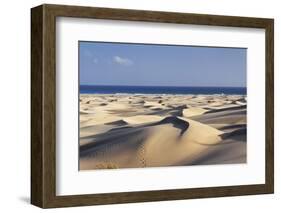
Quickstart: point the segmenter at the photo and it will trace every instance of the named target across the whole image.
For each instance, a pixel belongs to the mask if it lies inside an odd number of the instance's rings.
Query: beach
[[[79,170],[106,169],[132,168],[203,165],[232,164],[247,163],[246,153],[247,149],[246,137],[247,133],[246,117],[247,107],[247,100],[246,95],[216,94],[193,95],[153,94],[80,94],[80,107],[79,111],[80,123],[79,158]]]

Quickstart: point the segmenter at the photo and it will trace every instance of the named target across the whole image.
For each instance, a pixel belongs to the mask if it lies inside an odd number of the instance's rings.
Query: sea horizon
[[[238,95],[247,95],[247,88],[245,87],[221,86],[223,87],[207,86],[143,86],[121,85],[123,86],[117,85],[79,85],[80,94],[160,94],[189,95],[187,94],[194,95],[204,94],[208,95],[215,94]]]

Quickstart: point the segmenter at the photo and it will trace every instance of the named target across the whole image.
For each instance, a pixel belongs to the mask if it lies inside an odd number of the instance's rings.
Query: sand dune
[[[188,117],[190,117],[203,114],[207,112],[208,110],[202,108],[196,107],[190,107],[192,108],[184,109],[183,112],[183,116]]]
[[[129,128],[121,128],[101,134],[95,136],[93,142],[86,145],[82,145],[80,148],[81,163],[82,161],[81,169],[93,169],[99,165],[108,161],[105,159],[113,159],[109,162],[119,167],[136,167],[170,165],[178,165],[178,162],[184,159],[186,161],[190,161],[201,152],[206,149],[206,144],[214,144],[220,141],[219,135],[221,132],[213,128],[195,121],[186,121],[176,117],[168,117],[158,122],[145,125],[141,125]],[[202,131],[205,133],[198,136]]]
[[[237,106],[239,107],[222,108],[224,109],[215,110],[206,112],[206,113],[199,116],[194,116],[190,118],[200,122],[211,125],[214,124],[216,125],[221,124],[221,125],[224,124],[224,126],[236,124],[246,124],[246,106]]]
[[[135,168],[167,166],[202,165],[209,164],[246,163],[246,105],[237,103],[247,99],[238,95],[229,96],[213,95],[191,95],[187,96],[183,95],[150,95],[146,96],[142,95],[118,95],[85,95],[80,97],[80,170],[95,169]]]

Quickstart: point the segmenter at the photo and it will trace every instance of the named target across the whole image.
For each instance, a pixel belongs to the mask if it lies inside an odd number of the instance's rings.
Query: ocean
[[[161,86],[104,86],[84,85],[80,85],[80,94],[123,94],[121,93],[128,94],[195,94],[193,95],[200,94],[229,94],[246,95],[247,89],[246,91],[246,87],[183,87]]]

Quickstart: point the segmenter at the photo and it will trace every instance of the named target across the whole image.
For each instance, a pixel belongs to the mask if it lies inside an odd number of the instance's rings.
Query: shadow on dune
[[[204,165],[217,164],[238,163],[246,163],[246,145],[244,142],[238,141],[234,141],[236,142],[229,143],[225,143],[215,146],[211,146],[203,153],[192,161],[188,162],[185,162],[184,165]]]
[[[211,111],[207,111],[205,114],[220,112],[225,111],[237,110],[246,109],[246,106],[235,106],[233,107],[218,109],[207,108],[209,107],[203,108],[209,110]]]
[[[156,125],[171,124],[174,125],[172,126],[181,130],[180,135],[181,136],[183,135],[188,128],[189,127],[189,123],[188,122],[183,120],[176,117],[170,116],[171,117],[167,117],[160,121],[153,124],[153,126]]]
[[[106,125],[110,125],[123,126],[129,124],[123,120],[119,120],[117,121],[106,123],[104,124]]]
[[[181,130],[179,136],[180,138],[185,132],[189,126],[188,122],[175,117],[170,116],[165,118],[161,121],[148,124],[141,125],[131,126],[118,127],[110,130],[104,133],[99,134],[91,136],[83,137],[93,140],[88,143],[80,146],[80,157],[84,157],[94,152],[103,150],[110,146],[115,145],[119,146],[124,145],[137,147],[146,140],[150,133],[147,130],[151,127],[156,127],[160,125],[164,125],[169,124],[176,128]]]
[[[229,139],[238,139],[239,137],[240,141],[244,141],[246,142],[247,129],[245,128],[241,128],[230,132],[225,133],[219,136],[224,140]]]
[[[218,117],[233,115],[240,115],[238,114],[245,115],[246,113],[246,106],[237,106],[233,107],[232,107],[221,109],[211,109],[203,114],[199,116],[194,116],[191,118],[197,118],[197,117],[202,119]],[[208,109],[208,110],[210,109],[206,108],[204,109]]]
[[[229,125],[218,128],[221,130],[226,130],[233,129],[246,128],[246,124],[236,124],[232,125]]]
[[[167,115],[170,116],[181,116],[183,115],[182,111],[188,107],[185,105],[181,105],[183,106],[172,107],[169,109],[160,109],[156,110],[153,112],[145,113],[148,115],[152,115],[167,116]]]
[[[227,109],[222,110],[218,111],[213,111],[197,116],[190,117],[190,119],[198,121],[202,123],[209,124],[217,124],[222,123],[234,124],[238,122],[246,122],[246,117],[245,115],[247,114],[246,109],[244,106],[242,107],[236,107],[236,108],[231,110]]]
[[[93,138],[92,142],[89,143],[84,145],[80,145],[79,152],[80,157],[85,157],[89,156],[94,157],[95,155],[104,154],[113,150],[114,149],[122,149],[123,146],[132,147],[132,149],[137,149],[138,146],[144,141],[145,141],[148,136],[148,132],[141,129],[133,129],[131,128],[127,130],[111,133],[103,133],[91,138]]]
[[[181,130],[180,136],[181,134],[182,136],[187,129],[188,129],[189,125],[189,123],[188,122],[173,116],[169,116],[158,122],[156,122],[145,124],[136,125],[134,126],[130,125],[114,128],[108,131],[109,132],[115,131],[114,132],[126,129],[138,129],[147,127],[151,127],[159,125],[172,124],[172,126]],[[118,121],[115,123],[122,123],[122,120]],[[125,120],[124,122],[126,123]]]

